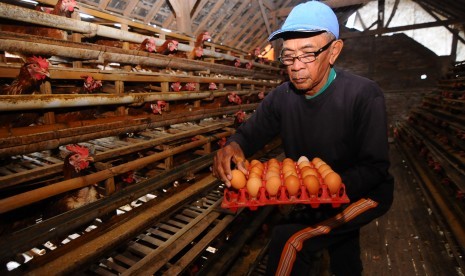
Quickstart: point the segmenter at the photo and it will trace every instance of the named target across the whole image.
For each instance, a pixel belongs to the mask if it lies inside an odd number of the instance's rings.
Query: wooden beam
[[[208,14],[204,18],[203,17],[201,22],[197,28],[195,33],[197,34],[210,30],[210,34],[213,29],[205,28],[205,25],[209,23],[210,18],[215,14],[217,13],[220,8],[224,3],[224,0],[220,0],[222,1],[217,1],[214,5],[210,10]]]
[[[464,23],[465,22],[465,18],[461,18],[463,19],[458,19],[446,20],[431,22],[417,24],[402,26],[372,30],[368,30],[361,32],[346,32],[341,34],[340,37],[344,39],[355,38],[363,36],[370,36],[379,35],[387,33],[399,32],[404,31],[425,28],[437,27],[441,26],[445,27],[449,25]]]
[[[355,5],[365,4],[373,0],[327,0],[325,1],[320,1],[326,4],[332,8],[338,8]],[[273,16],[282,17],[287,17],[287,16],[293,8],[294,7],[286,7],[275,11],[273,15]]]
[[[238,45],[238,44],[242,44],[243,41],[239,41],[244,33],[248,31],[250,29],[252,25],[256,24],[256,22],[260,17],[261,16],[260,13],[255,13],[255,15],[251,18],[246,20],[249,22],[243,27],[239,28],[240,32],[233,35],[235,37],[231,42],[231,44]]]
[[[160,10],[161,6],[164,2],[165,1],[158,1],[154,3],[153,3],[152,7],[148,13],[144,21],[145,25],[146,24],[150,23],[155,16],[158,12]]]
[[[130,16],[133,11],[137,5],[140,1],[137,0],[127,1],[128,4],[124,10],[123,13],[124,16]]]
[[[252,0],[246,0],[248,1],[243,1],[241,5],[240,6],[229,19],[229,22],[236,22],[238,17],[245,8],[251,1]],[[219,39],[223,34],[224,32],[229,31],[231,27],[230,24],[224,24],[224,25],[221,29],[216,35]]]
[[[190,15],[190,9],[189,5],[185,5],[185,1],[177,0],[169,0],[170,3],[173,8],[176,15],[176,18],[177,30],[188,35],[192,35],[192,29],[191,27],[192,23],[192,19]]]
[[[268,35],[272,34],[271,33],[271,30],[270,25],[268,20],[268,16],[265,10],[265,8],[263,4],[263,0],[259,0],[260,12],[261,10],[262,17],[264,21],[266,29],[267,29]]]

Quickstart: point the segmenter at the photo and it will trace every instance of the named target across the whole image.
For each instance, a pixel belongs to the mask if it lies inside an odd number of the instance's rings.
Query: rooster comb
[[[27,59],[27,62],[32,63],[38,63],[41,68],[48,69],[49,65],[49,64],[48,60],[39,56],[38,57],[34,56]]]
[[[78,145],[68,145],[67,144],[66,149],[72,152],[77,153],[83,156],[88,156],[89,154],[89,149],[86,147]]]

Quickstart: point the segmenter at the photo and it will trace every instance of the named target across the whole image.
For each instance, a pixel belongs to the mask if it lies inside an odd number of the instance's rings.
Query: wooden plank
[[[145,241],[158,247],[162,245],[164,242],[164,241],[157,239],[153,237],[146,235],[142,234],[137,237],[137,238],[141,240]]]
[[[180,228],[174,227],[173,226],[162,223],[157,226],[162,229],[167,230],[173,233],[179,232]]]
[[[149,232],[155,235],[162,237],[162,238],[169,239],[172,235],[158,229],[149,228],[148,231]]]
[[[119,273],[122,273],[127,269],[107,259],[104,259],[100,261],[102,264],[106,266],[112,270],[113,270]]]

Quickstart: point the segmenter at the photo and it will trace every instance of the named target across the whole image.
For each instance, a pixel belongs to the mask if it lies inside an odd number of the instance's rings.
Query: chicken
[[[97,91],[102,87],[102,83],[100,80],[96,80],[91,76],[84,75],[80,77],[84,79],[83,90],[84,93],[92,93]]]
[[[156,43],[154,38],[152,37],[146,37],[140,44],[138,43],[129,43],[129,50],[136,50],[150,52],[156,52]],[[111,47],[122,48],[123,46],[123,41],[115,40],[98,40],[94,42],[97,44]]]
[[[179,42],[175,40],[166,40],[162,45],[156,48],[156,52],[163,55],[167,55],[173,53],[178,50],[177,49],[179,44]]]
[[[127,114],[133,116],[140,115],[157,114],[155,115],[159,114],[161,115],[163,111],[165,111],[167,104],[165,101],[160,100],[155,103],[145,103],[142,105],[138,107],[134,107],[134,106],[128,108],[127,110]]]
[[[70,18],[72,13],[73,13],[75,8],[76,8],[77,4],[75,0],[60,0],[55,4],[54,8],[39,6],[36,7],[36,10],[60,16],[64,16]]]
[[[227,99],[229,103],[233,103],[238,105],[242,104],[242,100],[241,97],[234,92],[232,92],[228,94]]]
[[[210,83],[209,84],[208,89],[211,90],[218,90],[218,88],[216,84],[212,82]]]
[[[41,57],[34,56],[27,59],[20,69],[19,74],[15,80],[8,86],[1,87],[0,94],[4,95],[8,95],[31,94],[37,90],[39,85],[45,78],[50,77],[49,70],[49,64],[47,60]]]
[[[234,116],[235,116],[235,118],[233,126],[235,128],[239,127],[245,120],[246,117],[246,113],[244,111],[240,110],[241,111],[236,112]]]
[[[46,218],[51,217],[70,210],[75,209],[95,201],[100,197],[94,185],[90,185],[82,188],[70,191],[64,194],[57,195],[54,199],[48,206],[44,216]],[[82,172],[89,167],[90,162],[94,159],[89,155],[89,149],[86,147],[78,145],[67,145],[66,149],[71,152],[64,158],[63,173],[64,180],[68,180],[74,178],[82,176]]]
[[[190,59],[195,60],[201,59],[203,55],[204,42],[209,40],[212,38],[211,37],[207,31],[200,33],[197,37],[192,50],[187,53],[183,52],[174,54],[178,57],[186,58]]]
[[[180,82],[174,82],[176,83],[172,83],[170,87],[171,87],[172,91],[176,92],[183,91],[195,91],[197,86],[197,84],[192,82],[186,83],[183,87]]]
[[[155,39],[152,37],[148,38],[145,38],[141,44],[140,43],[139,50],[141,51],[156,52],[156,46]]]

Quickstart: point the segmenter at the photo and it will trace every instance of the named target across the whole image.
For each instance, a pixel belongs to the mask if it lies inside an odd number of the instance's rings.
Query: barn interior
[[[293,7],[307,1],[297,0],[159,0],[155,1],[95,0],[0,1],[0,270],[2,275],[264,275],[270,234],[273,227],[285,218],[294,204],[237,205],[223,182],[212,176],[211,168],[215,154],[242,123],[251,116],[268,93],[287,79],[285,67],[277,60],[282,46],[280,41],[267,42],[269,34],[279,28]],[[465,275],[465,221],[465,0],[324,0],[338,16],[344,49],[335,66],[376,81],[383,90],[386,101],[392,173],[395,179],[395,194],[393,206],[388,213],[362,228],[361,240],[364,275]],[[247,160],[264,162],[274,158],[285,159],[280,138],[276,138]],[[329,275],[328,255],[323,252],[313,275]],[[446,47],[439,55],[434,46],[428,47],[413,35],[422,30],[420,38]],[[437,36],[438,28],[448,36]]]

